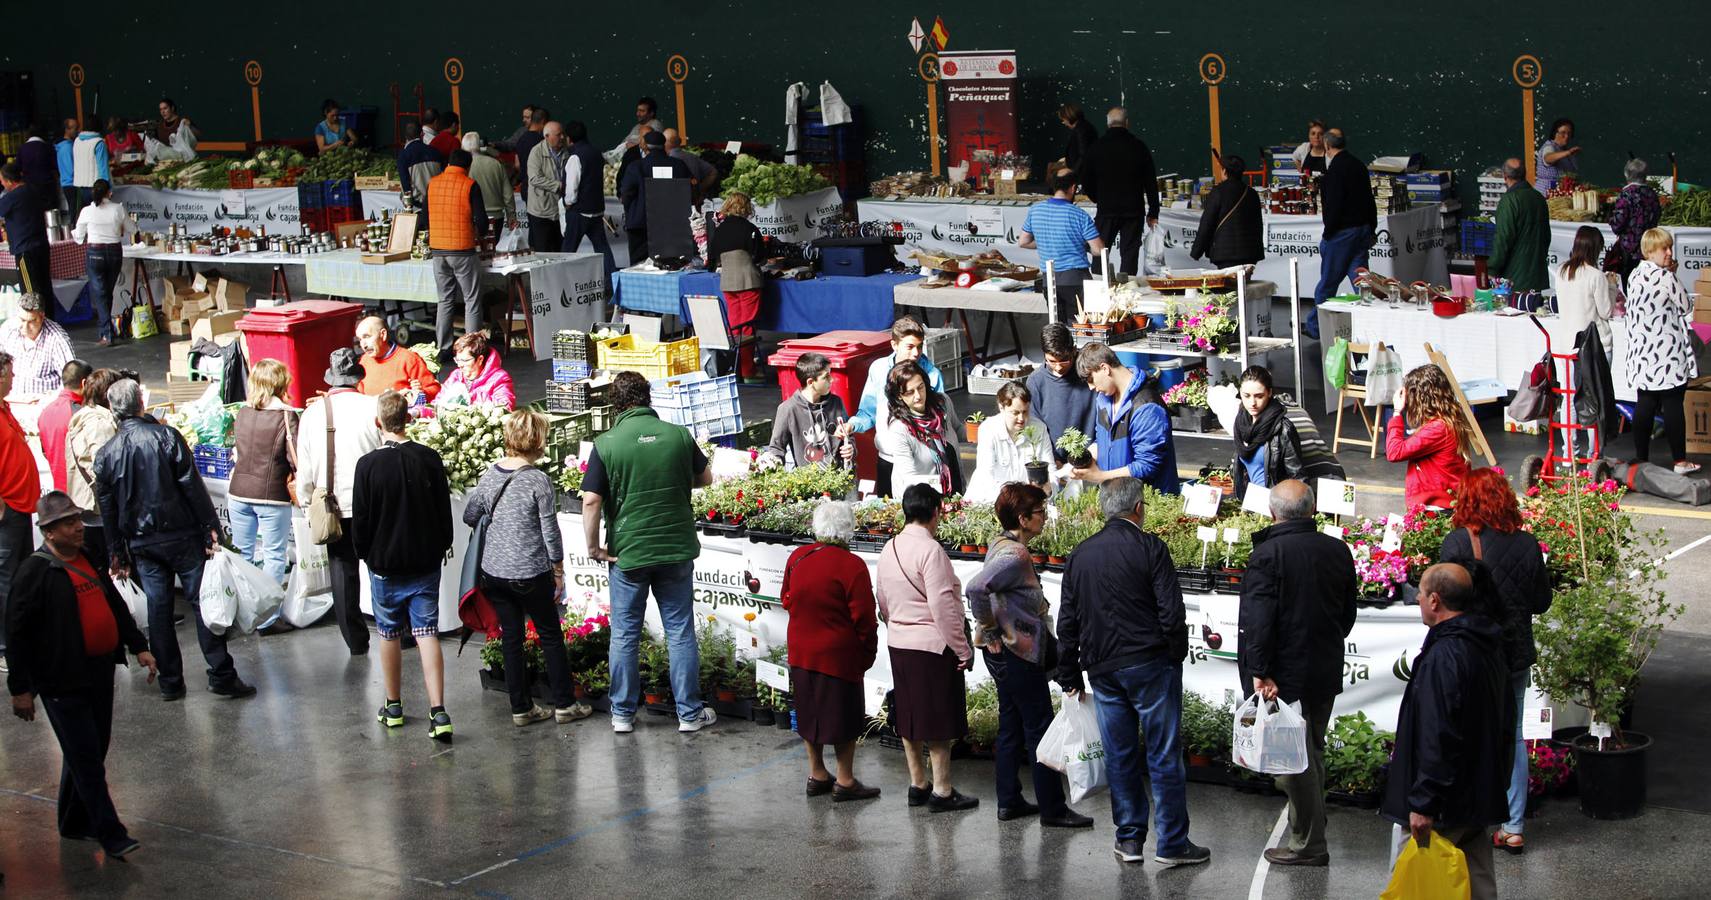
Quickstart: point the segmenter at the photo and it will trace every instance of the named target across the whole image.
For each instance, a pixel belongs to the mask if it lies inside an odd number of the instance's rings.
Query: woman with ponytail
[[[93,184],[91,203],[80,211],[73,235],[76,241],[85,245],[87,270],[92,283],[93,300],[100,319],[99,344],[105,346],[123,336],[117,325],[124,311],[112,309],[115,287],[121,274],[123,262],[122,246],[138,230],[127,214],[123,204],[111,198],[111,184],[102,178]]]

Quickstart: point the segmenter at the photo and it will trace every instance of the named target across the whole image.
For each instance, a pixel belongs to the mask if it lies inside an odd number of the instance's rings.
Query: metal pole
[[[1053,261],[1045,260],[1044,276],[1046,284],[1046,290],[1048,325],[1057,323],[1056,292]]]
[[[1246,317],[1247,308],[1246,293],[1246,268],[1237,268],[1237,290],[1239,347],[1241,368],[1245,369],[1248,364],[1248,325]]]
[[[1290,278],[1290,300],[1292,329],[1291,340],[1293,351],[1297,398],[1304,410],[1307,406],[1306,389],[1303,379],[1302,359],[1301,350],[1302,336],[1300,324],[1300,305],[1298,293],[1298,269],[1299,259],[1292,257],[1289,262]]]

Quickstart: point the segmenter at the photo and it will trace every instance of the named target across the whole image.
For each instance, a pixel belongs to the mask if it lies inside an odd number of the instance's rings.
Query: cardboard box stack
[[[1711,268],[1701,269],[1693,290],[1694,304],[1694,311],[1692,319],[1693,324],[1711,324]]]
[[[240,312],[246,308],[249,286],[218,275],[211,277],[204,274],[192,276],[171,276],[164,279],[161,307],[167,333],[174,336],[183,337],[190,335],[193,324],[215,312],[225,313]]]

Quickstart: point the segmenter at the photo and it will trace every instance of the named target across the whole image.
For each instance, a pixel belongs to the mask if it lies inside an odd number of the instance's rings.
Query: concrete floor
[[[785,731],[726,721],[697,735],[678,735],[670,719],[643,715],[633,736],[613,735],[601,717],[568,726],[512,727],[503,696],[479,689],[475,648],[447,661],[448,703],[459,737],[451,747],[428,741],[415,654],[405,658],[406,729],[387,731],[372,716],[382,699],[377,658],[348,658],[335,629],[325,624],[306,630],[233,642],[240,673],[261,688],[256,698],[234,702],[196,691],[183,703],[167,704],[135,673],[121,673],[109,777],[121,815],[145,847],[130,863],[105,861],[95,845],[60,841],[53,822],[59,755],[47,722],[0,722],[0,867],[12,896],[428,896],[448,893],[488,896],[923,896],[1374,897],[1386,883],[1388,826],[1369,811],[1331,808],[1331,868],[1296,871],[1255,866],[1279,825],[1283,801],[1200,784],[1188,788],[1193,838],[1214,850],[1211,865],[1186,869],[1123,866],[1112,859],[1108,801],[1101,793],[1076,805],[1098,822],[1092,831],[1044,832],[1033,822],[997,823],[989,761],[956,762],[957,787],[983,800],[980,810],[937,816],[905,806],[906,769],[900,754],[871,743],[858,751],[857,776],[886,790],[877,802],[838,805],[801,796],[806,769],[799,743]],[[1709,549],[1700,546],[1667,563],[1671,594],[1690,609],[1666,634],[1651,664],[1637,710],[1638,726],[1654,735],[1648,810],[1637,821],[1601,823],[1581,816],[1573,800],[1550,799],[1528,826],[1529,854],[1497,859],[1503,897],[1706,897],[1703,848],[1711,838],[1711,779],[1705,779],[1702,749],[1711,741],[1703,662],[1711,652],[1711,593],[1701,575]],[[1344,453],[1366,514],[1400,508],[1400,468]],[[1662,527],[1673,550],[1707,533],[1704,511],[1638,499],[1645,527]],[[164,365],[164,340],[86,352],[97,365],[130,364],[157,378]],[[1185,438],[1177,443],[1184,467],[1228,458],[1221,442]],[[538,396],[544,369],[512,359],[523,400]],[[1496,437],[1505,464],[1513,467],[1540,439]],[[776,388],[744,389],[751,409],[776,401]],[[179,641],[193,654],[194,631],[184,626]]]

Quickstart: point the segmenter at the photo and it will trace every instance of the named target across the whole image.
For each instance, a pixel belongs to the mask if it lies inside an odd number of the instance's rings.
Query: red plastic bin
[[[889,332],[854,331],[846,330],[829,332],[810,338],[784,340],[779,343],[777,352],[767,359],[776,372],[781,386],[781,399],[787,399],[801,388],[795,370],[795,363],[804,353],[815,352],[826,356],[831,364],[832,393],[842,399],[849,416],[856,412],[872,362],[891,353]],[[875,478],[877,457],[871,431],[856,435],[858,477]]]
[[[243,334],[251,361],[270,357],[284,363],[290,374],[288,403],[301,409],[310,398],[328,388],[324,377],[330,354],[336,349],[352,347],[355,328],[363,313],[362,304],[322,300],[304,300],[268,308],[255,308],[235,324]]]

